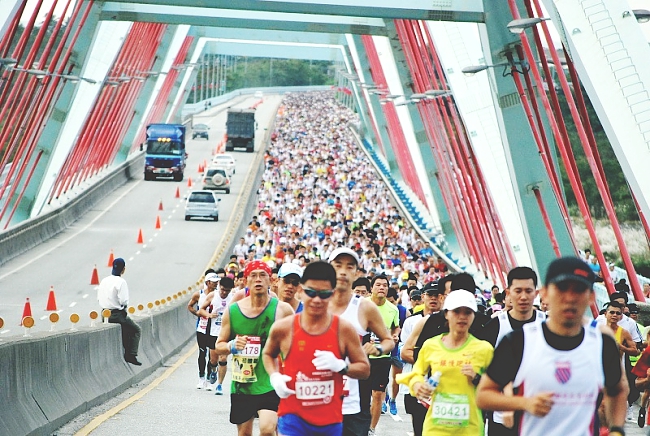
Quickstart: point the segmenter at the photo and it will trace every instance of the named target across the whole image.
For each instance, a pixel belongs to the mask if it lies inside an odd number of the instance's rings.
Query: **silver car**
[[[230,194],[230,179],[226,172],[225,168],[216,168],[211,166],[206,169],[202,181],[204,190],[223,190],[226,194]]]
[[[185,220],[188,221],[193,217],[211,218],[215,221],[219,221],[219,204],[221,199],[217,198],[214,192],[207,190],[200,190],[198,191],[192,191],[187,199],[185,209]]]

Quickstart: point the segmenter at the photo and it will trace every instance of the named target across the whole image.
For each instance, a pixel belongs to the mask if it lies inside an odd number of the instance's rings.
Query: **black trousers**
[[[141,329],[132,319],[127,316],[127,310],[112,309],[109,319],[109,323],[116,323],[121,325],[122,343],[124,350],[124,354],[127,355],[137,356],[141,334]]]

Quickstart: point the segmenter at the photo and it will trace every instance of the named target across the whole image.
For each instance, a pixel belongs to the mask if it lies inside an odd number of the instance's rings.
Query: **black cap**
[[[111,274],[115,276],[119,276],[121,275],[123,271],[125,266],[125,262],[124,259],[120,258],[115,258],[112,265],[112,272]]]
[[[411,300],[416,299],[421,299],[422,297],[422,295],[420,291],[419,290],[415,290],[410,294],[410,298]]]
[[[634,303],[632,303],[628,305],[627,306],[629,310],[630,314],[638,314],[639,312],[639,307]]]
[[[440,290],[437,282],[428,282],[421,290],[422,294],[426,293],[430,296],[439,295],[443,293]]]
[[[595,275],[589,266],[585,262],[578,258],[574,257],[565,257],[553,260],[548,268],[546,276],[545,287],[552,283],[555,284],[566,281],[576,281],[585,285],[591,290],[595,281]]]

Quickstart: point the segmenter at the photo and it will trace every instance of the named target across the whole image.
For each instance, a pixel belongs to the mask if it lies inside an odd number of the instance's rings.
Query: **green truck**
[[[256,109],[229,108],[227,112],[226,132],[227,140],[225,149],[227,152],[234,151],[235,148],[245,148],[247,152],[252,153],[254,150],[256,124],[255,119]]]

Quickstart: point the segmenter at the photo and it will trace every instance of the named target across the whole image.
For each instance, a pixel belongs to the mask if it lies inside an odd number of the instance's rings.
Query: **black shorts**
[[[361,411],[361,412],[354,414],[343,415],[343,436],[367,436],[368,434],[371,422],[371,416],[369,411]]]
[[[262,410],[268,410],[277,412],[280,399],[274,390],[270,392],[258,395],[231,394],[231,399],[230,422],[233,424],[242,424],[248,421],[252,418],[258,417],[257,411]]]
[[[199,347],[199,348],[214,349],[215,349],[216,341],[217,337],[206,334],[199,332],[196,333],[197,339],[197,343]]]
[[[379,391],[383,392],[385,391],[389,381],[389,375],[392,363],[390,357],[389,356],[376,359],[369,359],[371,368],[370,375],[371,387],[372,391]]]

